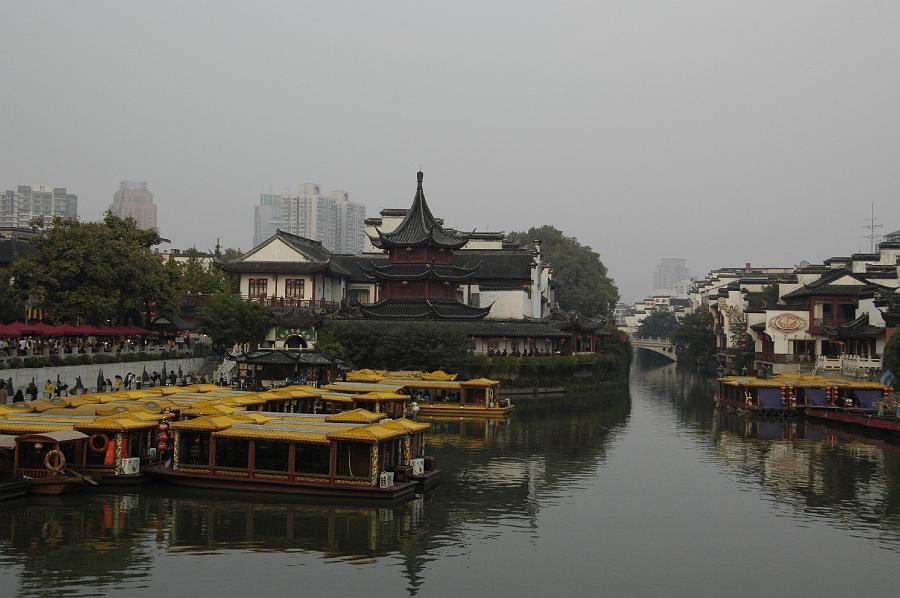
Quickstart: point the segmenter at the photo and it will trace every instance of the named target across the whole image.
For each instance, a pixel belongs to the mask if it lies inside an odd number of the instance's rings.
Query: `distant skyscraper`
[[[77,218],[77,195],[67,193],[66,188],[59,188],[48,185],[39,185],[23,186],[19,185],[16,191],[9,190],[0,196],[0,228],[28,227],[33,218],[42,218],[46,225],[55,217],[68,218]]]
[[[123,219],[130,217],[135,221],[137,227],[143,229],[157,229],[157,207],[153,201],[153,195],[147,188],[147,183],[142,181],[126,181],[121,181],[119,190],[115,192],[113,202],[108,209],[110,213]]]
[[[365,206],[350,201],[348,191],[333,191],[325,195],[321,194],[319,185],[309,183],[304,185],[300,194],[261,194],[259,203],[254,209],[254,246],[258,245],[279,230],[321,242],[323,246],[337,253],[355,254],[363,251],[365,235]]]
[[[658,264],[653,276],[653,285],[654,293],[676,295],[686,295],[690,279],[690,274],[686,264],[687,259],[675,258],[662,258]]]

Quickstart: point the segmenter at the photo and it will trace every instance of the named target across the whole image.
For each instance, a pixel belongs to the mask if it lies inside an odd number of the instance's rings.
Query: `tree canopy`
[[[679,325],[678,321],[672,313],[665,311],[653,311],[642,320],[637,330],[637,336],[644,337],[667,338],[671,338],[674,332],[678,329]]]
[[[11,264],[8,273],[13,280],[10,290],[15,301],[39,303],[51,320],[70,322],[83,321],[93,324],[138,322],[143,317],[148,319],[152,309],[163,311],[176,311],[180,301],[177,271],[166,266],[150,248],[162,241],[156,231],[138,229],[132,219],[123,220],[108,213],[101,222],[81,222],[75,219],[54,219],[33,241],[35,253],[19,258]]]
[[[213,296],[209,304],[198,310],[201,330],[211,338],[215,344],[230,347],[236,344],[250,343],[254,345],[263,340],[270,329],[275,323],[269,310],[257,303],[246,301],[239,296],[226,292],[220,292]]]
[[[679,359],[697,363],[707,363],[713,356],[716,350],[716,341],[713,316],[708,311],[702,310],[685,315],[677,329],[671,337],[676,349]]]
[[[885,346],[883,362],[884,369],[892,371],[896,376],[900,376],[900,332],[895,331]]]
[[[533,240],[540,240],[544,260],[553,267],[553,280],[559,285],[556,290],[556,298],[561,309],[578,312],[589,317],[604,316],[608,317],[619,298],[619,292],[613,280],[608,276],[607,269],[601,260],[599,254],[590,247],[582,244],[574,237],[567,236],[551,225],[545,225],[537,228],[533,227],[523,232],[512,232],[507,236],[510,241],[526,246]]]
[[[406,324],[386,330],[375,329],[364,322],[332,320],[318,331],[317,349],[335,356],[347,362],[352,367],[362,367],[379,369],[428,370],[458,367],[469,354],[469,344],[464,332],[460,328],[442,326],[427,322]]]

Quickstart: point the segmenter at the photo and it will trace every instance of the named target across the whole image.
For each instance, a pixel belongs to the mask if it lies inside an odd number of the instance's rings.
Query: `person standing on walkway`
[[[55,386],[49,378],[44,387],[44,391],[47,399],[51,399],[53,395],[54,389],[55,391]]]

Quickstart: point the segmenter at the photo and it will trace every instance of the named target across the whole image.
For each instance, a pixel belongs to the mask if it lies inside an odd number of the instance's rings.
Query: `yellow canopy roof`
[[[293,398],[312,398],[318,396],[318,393],[312,393],[305,390],[297,389],[279,389],[271,392],[282,397]]]
[[[43,412],[44,414],[59,415],[96,415],[98,410],[102,405],[98,404],[94,404],[84,404],[77,407],[61,408],[54,408]]]
[[[478,378],[473,380],[463,381],[460,382],[461,386],[466,387],[490,387],[499,385],[501,381],[485,378]]]
[[[458,374],[450,374],[440,370],[434,372],[428,373],[422,373],[420,377],[424,380],[445,381],[451,381],[456,380]]]
[[[327,435],[330,440],[372,442],[376,442],[393,438],[407,434],[405,430],[387,427],[382,424],[373,424],[368,426],[358,427],[342,431],[330,432]]]
[[[177,430],[189,430],[212,431],[221,430],[238,423],[247,421],[233,415],[212,415],[200,417],[190,420],[175,422],[170,427]]]
[[[127,417],[104,417],[82,423],[77,423],[74,425],[75,429],[82,430],[110,431],[119,432],[131,430],[146,429],[154,428],[157,424],[155,421],[141,421]]]
[[[410,395],[388,392],[368,392],[370,393],[355,394],[353,398],[358,401],[410,401],[412,397]]]
[[[329,441],[324,430],[323,433],[303,431],[296,431],[288,429],[273,429],[263,428],[243,427],[237,428],[231,427],[220,431],[214,432],[213,436],[220,438],[232,438],[252,440],[271,440],[287,442],[295,442],[307,444],[319,444],[328,445]]]
[[[74,396],[68,398],[68,403],[70,407],[76,408],[85,405],[92,405],[99,404],[100,400],[95,394],[85,394],[87,395]]]
[[[33,432],[47,432],[67,430],[74,430],[72,423],[37,423],[29,423],[23,420],[0,420],[0,433],[22,434]]]
[[[404,384],[392,382],[384,381],[381,383],[376,384],[360,383],[342,382],[330,384],[323,387],[325,389],[333,392],[354,393],[362,393],[375,391],[396,392],[403,388]]]
[[[386,414],[372,412],[364,409],[359,408],[327,416],[324,420],[334,423],[374,423],[382,420],[386,418]]]
[[[431,428],[431,423],[417,422],[404,418],[380,423],[381,426],[404,431],[410,433],[414,433],[424,431]]]

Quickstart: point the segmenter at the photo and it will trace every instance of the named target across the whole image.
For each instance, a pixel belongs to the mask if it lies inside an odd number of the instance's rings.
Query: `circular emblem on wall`
[[[805,320],[796,314],[784,313],[770,320],[770,325],[774,328],[781,331],[790,332],[796,331],[805,327]]]

